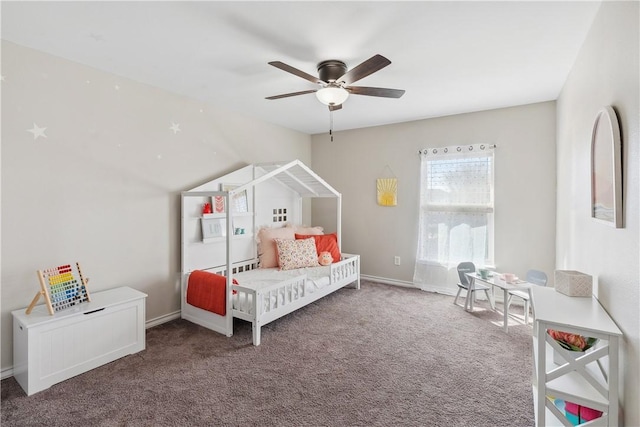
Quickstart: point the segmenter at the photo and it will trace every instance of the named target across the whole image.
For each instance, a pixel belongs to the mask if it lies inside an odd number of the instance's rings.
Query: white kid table
[[[528,290],[531,288],[531,284],[525,281],[519,280],[515,283],[509,283],[500,278],[501,274],[495,272],[490,276],[485,279],[480,276],[480,274],[474,272],[472,273],[465,273],[470,280],[470,286],[473,286],[475,280],[492,286],[492,293],[494,293],[495,287],[497,287],[503,290],[503,303],[504,307],[503,311],[504,321],[504,331],[508,333],[508,307],[507,303],[508,299],[508,292],[511,290]],[[467,292],[467,303],[470,296],[471,292]]]

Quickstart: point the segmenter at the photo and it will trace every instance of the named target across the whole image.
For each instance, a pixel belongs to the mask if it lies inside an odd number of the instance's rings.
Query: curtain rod
[[[473,151],[475,145],[470,145],[468,146],[462,146],[442,147],[438,147],[423,149],[418,151],[418,154],[428,154],[428,152],[433,150],[433,154],[438,153],[438,150],[443,150],[444,153],[447,153],[449,149],[455,148],[457,152],[462,152],[463,147],[467,147],[468,151]],[[492,144],[486,145],[484,144],[480,144],[479,147],[480,150],[484,150],[486,148],[497,148],[497,144]]]

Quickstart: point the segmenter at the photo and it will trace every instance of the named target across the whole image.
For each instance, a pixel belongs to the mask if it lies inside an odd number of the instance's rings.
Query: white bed
[[[259,345],[261,340],[261,327],[277,319],[352,283],[358,290],[360,285],[359,256],[341,253],[341,194],[299,160],[278,162],[249,165],[181,193],[181,221],[182,225],[181,252],[181,317],[230,337],[233,333],[233,318],[241,319],[253,323],[253,345]],[[259,233],[266,228],[275,231],[288,229],[290,224],[308,224],[311,218],[306,209],[311,206],[302,200],[322,198],[334,201],[335,218],[323,217],[323,223],[329,223],[336,237],[334,257],[341,259],[327,267],[309,267],[302,269],[286,269],[258,268],[259,258],[263,267],[274,267],[265,262],[265,252],[257,247],[256,242],[264,242]],[[187,303],[189,276],[193,271],[206,271],[226,277],[226,287],[223,279],[216,277],[218,291],[227,296],[220,315]],[[296,225],[296,236],[291,232],[288,239],[298,240],[297,235],[318,234]],[[202,208],[205,204],[216,207],[213,213],[205,213]],[[318,252],[307,265],[316,265]],[[240,284],[231,286],[233,280]],[[221,298],[211,298],[221,303]]]
[[[256,268],[256,260],[235,264],[233,269],[237,272],[228,278],[225,266],[206,270],[212,273],[227,276],[227,283],[235,279],[239,284],[231,286],[232,316],[252,323],[253,345],[261,345],[261,327],[275,320],[352,283],[357,290],[360,286],[359,269],[359,255],[342,254],[343,260],[324,267],[313,267],[291,270],[280,270],[276,268]],[[182,318],[217,331],[216,321],[225,317],[186,303],[188,287],[188,274],[184,281]]]

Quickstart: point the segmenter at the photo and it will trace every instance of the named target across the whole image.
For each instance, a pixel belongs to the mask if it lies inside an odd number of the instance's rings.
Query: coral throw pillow
[[[278,253],[274,239],[278,238],[281,239],[295,240],[295,236],[294,229],[290,227],[272,228],[265,227],[259,230],[258,235],[258,246],[259,264],[260,268],[273,268],[279,266],[278,259]]]
[[[333,262],[337,262],[341,260],[341,254],[340,249],[338,245],[336,232],[331,234],[317,235],[307,235],[295,234],[295,239],[303,239],[314,238],[316,247],[316,251],[318,256],[323,252],[330,252],[333,259]]]
[[[278,251],[278,259],[279,265],[282,270],[288,270],[300,268],[319,266],[315,243],[313,238],[296,240],[286,240],[276,238],[275,241]]]

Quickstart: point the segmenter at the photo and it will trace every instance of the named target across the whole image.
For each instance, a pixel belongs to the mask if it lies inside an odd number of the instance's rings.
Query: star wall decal
[[[90,33],[89,37],[93,39],[97,42],[104,41],[104,39],[102,35],[93,33]]]
[[[169,129],[173,131],[175,135],[178,132],[182,130],[178,127],[181,126],[177,123],[172,122],[172,124]]]
[[[33,128],[25,131],[32,133],[34,135],[34,139],[35,141],[38,137],[42,137],[47,138],[47,137],[44,132],[46,129],[46,127],[41,128],[37,126],[37,125],[34,121]]]

